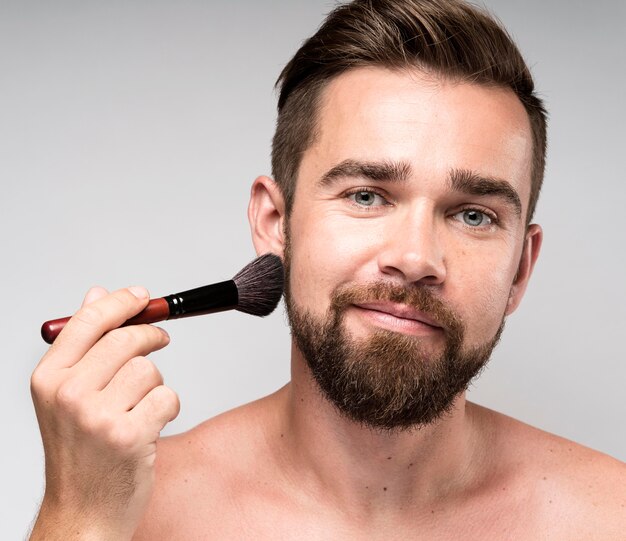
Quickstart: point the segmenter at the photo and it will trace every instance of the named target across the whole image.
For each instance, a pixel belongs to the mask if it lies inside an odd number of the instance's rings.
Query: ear
[[[248,216],[253,243],[257,254],[273,253],[282,258],[284,250],[284,233],[285,207],[283,195],[275,181],[266,176],[257,177],[252,185],[248,212]]]
[[[536,224],[531,224],[528,228],[526,233],[523,250],[521,256],[519,266],[511,288],[507,306],[505,313],[508,316],[517,309],[522,299],[539,254],[543,237],[543,233],[541,227]]]

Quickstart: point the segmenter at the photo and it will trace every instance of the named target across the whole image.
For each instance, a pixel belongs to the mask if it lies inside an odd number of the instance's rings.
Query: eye
[[[458,220],[471,227],[475,227],[486,226],[492,224],[495,220],[484,212],[476,209],[465,209],[465,210],[458,212],[453,217]]]
[[[365,207],[380,206],[388,204],[387,200],[383,197],[377,193],[370,190],[365,190],[361,189],[347,194],[348,198],[358,205]]]

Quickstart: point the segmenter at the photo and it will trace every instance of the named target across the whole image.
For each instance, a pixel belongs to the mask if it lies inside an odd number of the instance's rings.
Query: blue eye
[[[462,221],[466,225],[473,227],[477,227],[489,225],[493,223],[492,218],[485,213],[476,209],[466,209],[454,215],[455,219]]]
[[[387,202],[383,197],[376,193],[368,190],[362,190],[348,194],[348,197],[354,201],[357,204],[365,207],[378,206],[386,204]]]

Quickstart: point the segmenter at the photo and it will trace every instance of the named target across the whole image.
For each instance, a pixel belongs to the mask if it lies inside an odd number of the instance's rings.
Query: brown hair
[[[533,158],[531,166],[531,189],[527,222],[532,218],[543,179],[546,147],[546,113],[541,100],[535,94],[532,76],[519,51],[504,28],[488,14],[460,0],[355,0],[332,11],[315,34],[305,42],[282,71],[276,84],[279,89],[277,125],[272,147],[272,165],[273,175],[283,194],[288,216],[292,208],[297,176],[303,153],[312,144],[316,134],[316,116],[322,91],[331,79],[352,68],[367,66],[378,66],[394,69],[416,68],[457,81],[511,88],[523,104],[529,116],[533,141]]]

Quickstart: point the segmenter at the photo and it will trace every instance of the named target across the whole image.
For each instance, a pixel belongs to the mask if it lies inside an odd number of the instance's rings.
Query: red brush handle
[[[121,326],[140,324],[145,324],[154,323],[166,320],[170,315],[170,311],[168,303],[165,298],[151,299],[145,309],[135,316],[122,324]],[[45,342],[51,345],[70,319],[70,316],[58,319],[47,321],[41,326],[41,335]]]

